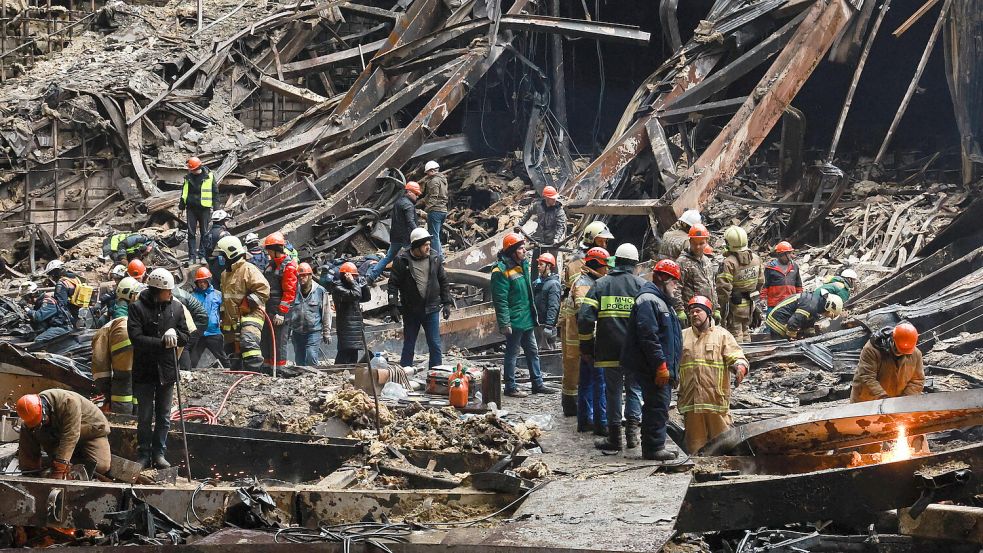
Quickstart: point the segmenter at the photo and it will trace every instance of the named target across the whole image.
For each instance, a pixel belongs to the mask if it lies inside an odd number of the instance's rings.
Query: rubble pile
[[[453,408],[448,407],[440,409],[411,407],[392,423],[382,428],[379,440],[387,444],[403,448],[440,451],[454,451],[480,453],[490,452],[508,454],[522,449],[539,437],[541,433],[537,427],[528,423],[511,424],[490,413],[483,416],[472,416],[464,418]]]

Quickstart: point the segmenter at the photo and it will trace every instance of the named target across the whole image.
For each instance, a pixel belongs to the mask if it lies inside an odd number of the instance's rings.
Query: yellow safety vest
[[[213,199],[212,195],[214,180],[214,173],[209,170],[207,177],[201,182],[200,199],[201,207],[211,208],[213,204]],[[190,184],[190,180],[186,177],[183,184],[182,199],[183,202],[187,202]]]

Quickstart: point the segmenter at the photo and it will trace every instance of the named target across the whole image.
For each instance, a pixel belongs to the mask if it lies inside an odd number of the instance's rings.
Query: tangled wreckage
[[[523,0],[199,1],[3,1],[0,28],[0,386],[8,408],[0,423],[0,546],[68,544],[97,551],[133,545],[213,551],[265,550],[518,551],[977,551],[983,541],[983,360],[983,236],[979,190],[983,112],[983,1],[931,0],[892,6],[892,0],[738,0],[575,2]],[[558,189],[571,216],[567,247],[590,221],[602,220],[653,255],[664,232],[685,209],[699,209],[713,230],[740,224],[763,253],[784,238],[800,245],[798,261],[808,288],[849,266],[862,276],[844,317],[813,337],[791,342],[756,338],[745,347],[752,371],[730,400],[735,428],[670,464],[601,455],[560,413],[558,401],[538,398],[460,413],[425,395],[375,402],[347,382],[360,366],[317,366],[291,379],[200,369],[180,375],[188,394],[186,438],[174,432],[173,469],[141,472],[132,462],[136,438],[133,418],[112,419],[113,467],[105,481],[59,481],[21,475],[16,464],[17,420],[9,407],[21,394],[56,387],[93,396],[91,328],[79,328],[39,347],[17,298],[29,281],[49,289],[42,267],[57,258],[94,284],[106,280],[110,265],[99,253],[111,231],[140,231],[156,241],[153,263],[188,279],[179,191],[190,154],[214,169],[233,234],[282,232],[315,267],[373,260],[389,245],[388,215],[398,190],[431,159],[440,159],[451,184],[445,259],[456,306],[440,330],[454,360],[475,367],[500,365],[501,338],[489,298],[489,269],[504,235],[518,225],[527,205],[548,185]],[[924,395],[847,404],[859,351],[875,331],[904,319],[921,329],[927,379]],[[386,319],[384,286],[364,305],[368,350],[398,351],[402,327]],[[903,451],[907,436],[926,436],[930,453]],[[543,353],[544,370],[558,380],[560,351]],[[682,430],[675,421],[669,431],[677,450]]]

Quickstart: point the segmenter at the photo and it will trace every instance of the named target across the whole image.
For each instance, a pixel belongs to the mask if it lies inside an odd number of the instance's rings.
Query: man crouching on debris
[[[686,451],[694,455],[708,442],[731,426],[729,408],[731,391],[728,370],[735,375],[735,387],[740,384],[748,372],[749,364],[741,348],[732,334],[713,322],[713,305],[707,297],[695,296],[688,303],[690,327],[682,332],[682,356],[680,360],[680,380],[677,407],[684,418]]]
[[[110,446],[107,437],[110,431],[109,422],[96,405],[76,392],[59,389],[49,389],[36,394],[28,394],[19,398],[16,405],[17,412],[23,423],[19,435],[18,461],[20,469],[30,477],[41,470],[41,450],[45,451],[51,459],[50,478],[68,479],[72,460],[85,464],[90,473],[94,472],[105,475],[110,468],[111,460]]]
[[[671,305],[674,292],[679,285],[680,269],[675,261],[665,259],[656,263],[653,270],[653,280],[642,285],[631,311],[624,345],[621,354],[621,364],[624,369],[634,374],[635,380],[641,387],[643,400],[641,430],[641,446],[643,459],[666,461],[676,458],[676,453],[665,448],[672,384],[679,381],[679,365],[682,349],[682,335],[681,326]]]
[[[221,278],[222,308],[222,330],[225,341],[227,352],[235,355],[231,359],[232,368],[259,372],[262,368],[263,358],[260,345],[262,331],[266,317],[264,309],[270,294],[270,287],[262,271],[246,259],[247,251],[238,238],[234,236],[227,236],[220,240],[217,247],[226,260]]]
[[[173,297],[174,281],[173,275],[167,269],[157,268],[147,276],[147,287],[129,309],[127,329],[134,351],[133,387],[137,402],[138,423],[137,430],[138,462],[145,468],[150,467],[151,459],[156,468],[167,468],[171,465],[165,459],[167,434],[169,429],[174,386],[177,378],[179,348],[188,345],[190,334],[184,307]]]
[[[768,329],[774,339],[785,338],[789,340],[795,340],[814,331],[815,324],[824,316],[833,319],[839,317],[843,307],[843,300],[838,294],[821,289],[811,292],[805,292],[796,296],[790,296],[778,304],[768,315],[765,322]]]
[[[923,366],[922,353],[917,347],[918,331],[911,323],[903,322],[893,328],[887,327],[874,334],[862,350],[852,385],[851,403],[922,394],[925,378]]]

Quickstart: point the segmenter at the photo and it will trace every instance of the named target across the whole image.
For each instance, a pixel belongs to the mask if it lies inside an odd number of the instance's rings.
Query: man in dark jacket
[[[390,236],[390,245],[386,255],[367,273],[367,281],[371,284],[378,279],[387,266],[405,246],[410,245],[412,231],[417,228],[416,220],[417,220],[415,204],[421,193],[421,186],[417,183],[409,180],[404,187],[404,194],[398,197],[392,209]]]
[[[413,367],[415,347],[421,325],[424,330],[429,350],[429,368],[442,364],[442,346],[439,331],[439,315],[441,311],[445,320],[449,318],[452,302],[447,279],[441,259],[430,247],[431,236],[425,229],[417,228],[410,234],[410,248],[404,250],[396,257],[388,284],[388,297],[394,321],[399,322],[402,318],[404,341],[400,362],[403,367]]]
[[[539,317],[536,332],[538,343],[541,349],[556,349],[555,339],[562,293],[562,285],[556,272],[556,260],[552,253],[543,253],[537,258],[539,277],[535,282],[534,289],[536,309]]]
[[[148,287],[130,307],[127,325],[128,334],[133,346],[135,362],[133,369],[133,388],[138,404],[137,442],[139,455],[137,461],[146,468],[152,463],[159,468],[166,468],[171,465],[165,459],[167,434],[170,426],[170,412],[172,403],[174,384],[178,378],[177,369],[178,348],[186,346],[190,337],[183,306],[173,299],[174,279],[168,270],[160,268],[150,273],[146,283]]]
[[[676,453],[665,448],[672,384],[678,381],[680,360],[682,349],[682,333],[681,326],[672,306],[672,298],[681,276],[679,266],[675,261],[663,259],[654,266],[652,282],[644,283],[635,299],[628,321],[628,326],[621,354],[621,367],[633,374],[642,391],[643,402],[642,409],[641,446],[643,459],[664,461],[676,458]]]
[[[183,305],[191,316],[194,327],[189,324],[190,339],[187,347],[183,349],[179,359],[179,368],[182,370],[189,370],[192,368],[191,357],[191,352],[196,345],[202,334],[203,329],[207,327],[209,318],[206,310],[199,300],[191,293],[179,287],[175,286],[173,290],[173,299]]]
[[[528,209],[519,223],[520,227],[535,216],[537,226],[531,237],[537,243],[533,250],[533,257],[538,259],[541,253],[547,252],[555,256],[557,252],[557,246],[566,232],[566,216],[556,188],[552,186],[547,186],[543,188],[542,199],[534,202]],[[538,273],[534,271],[533,278],[534,282],[538,277]]]
[[[443,223],[447,216],[448,208],[448,182],[446,177],[440,170],[440,165],[436,161],[430,160],[425,165],[426,178],[422,181],[425,186],[424,207],[426,213],[428,230],[433,238],[432,249],[443,259],[440,235]]]
[[[189,170],[184,179],[181,197],[178,207],[179,211],[186,211],[188,230],[188,242],[189,264],[194,264],[204,256],[195,242],[199,233],[203,238],[208,229],[212,207],[219,203],[218,186],[214,173],[208,168],[204,166],[199,158],[193,156],[186,162]]]
[[[843,301],[838,295],[820,289],[812,292],[804,292],[796,296],[790,296],[778,304],[768,315],[765,322],[773,338],[785,338],[789,340],[794,340],[813,332],[815,324],[824,316],[832,319],[838,317],[843,308]]]
[[[359,275],[356,265],[351,262],[344,262],[338,270],[338,279],[331,284],[330,289],[335,309],[337,334],[338,338],[335,364],[348,364],[358,362],[358,352],[364,349],[363,338],[363,318],[360,304],[370,299],[369,290]]]
[[[263,271],[269,263],[269,259],[264,250],[259,236],[255,232],[251,232],[246,235],[243,243],[247,250],[247,254],[246,259],[252,264]]]
[[[124,233],[113,233],[103,241],[102,248],[102,256],[111,259],[117,263],[121,263],[125,260],[142,259],[144,255],[150,252],[153,248],[151,239],[147,235],[139,233],[122,232]]]
[[[232,218],[225,210],[219,209],[213,212],[211,219],[211,226],[206,234],[202,236],[201,247],[202,256],[212,274],[220,274],[224,269],[224,257],[217,255],[215,251],[218,241],[231,234],[227,228]]]

